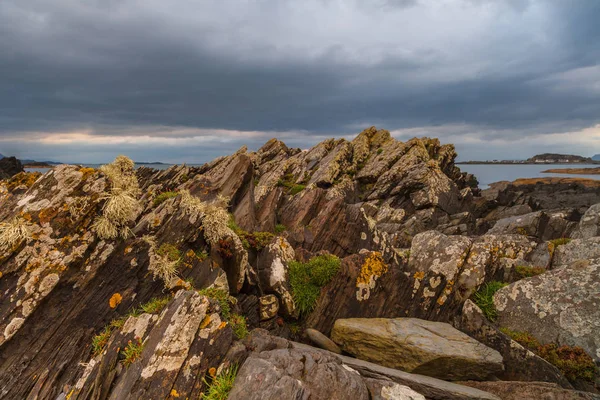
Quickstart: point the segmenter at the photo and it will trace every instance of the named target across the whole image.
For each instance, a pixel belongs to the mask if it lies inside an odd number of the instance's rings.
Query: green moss
[[[381,149],[380,147],[377,151],[377,154],[381,154],[383,151],[382,147]]]
[[[245,338],[249,333],[247,327],[246,318],[243,316],[235,313],[231,315],[230,322],[234,334],[237,339],[241,340]]]
[[[209,380],[210,382],[205,379],[202,381],[207,385],[207,389],[202,396],[202,400],[226,400],[233,386],[238,370],[238,366],[233,366],[224,370],[218,375]]]
[[[269,244],[275,235],[270,232],[248,232],[239,227],[236,223],[232,215],[230,215],[230,219],[228,223],[228,226],[240,239],[244,248],[248,249],[252,248],[257,250],[261,250]]]
[[[293,196],[299,193],[306,188],[306,185],[298,184],[296,184],[292,186],[289,191],[289,194]]]
[[[287,174],[281,179],[277,181],[277,186],[286,188],[286,192],[291,195],[295,195],[297,194],[306,188],[306,184],[300,184],[296,183],[296,177],[292,174]]]
[[[214,288],[207,288],[199,290],[198,293],[205,296],[218,302],[221,309],[221,315],[225,320],[229,321],[231,316],[231,309],[229,303],[229,294],[224,289]]]
[[[165,201],[171,198],[175,197],[180,193],[176,192],[168,191],[169,192],[164,192],[155,197],[153,202],[153,206],[156,207],[163,203]]]
[[[314,308],[319,297],[321,288],[329,283],[333,277],[338,272],[341,265],[341,261],[338,257],[331,255],[323,255],[312,258],[308,263],[295,262],[295,261],[289,263],[289,276],[293,299],[301,315],[305,315],[311,312]]]
[[[493,322],[497,319],[498,313],[494,304],[493,299],[494,294],[499,290],[504,287],[508,285],[507,283],[495,281],[491,281],[482,286],[473,296],[473,300],[483,312],[487,319]]]
[[[285,225],[281,224],[277,224],[274,230],[276,234],[279,234],[284,232],[288,229],[287,228]]]
[[[547,271],[546,270],[546,269],[542,267],[533,267],[527,266],[519,265],[515,267],[515,271],[518,277],[522,279],[531,277],[539,275]]]
[[[208,253],[205,248],[201,250],[199,249],[194,251],[195,255],[198,259],[201,262],[208,258]]]
[[[593,359],[580,347],[564,346],[559,346],[553,343],[543,345],[534,337],[530,334],[526,332],[513,331],[507,328],[501,328],[501,331],[523,346],[527,348],[557,367],[566,378],[571,381],[579,380],[594,381],[599,374],[598,368],[596,366]]]
[[[121,352],[122,359],[122,363],[126,368],[140,358],[144,347],[144,345],[141,338],[137,338],[137,339],[133,341],[129,340],[127,345]]]
[[[160,256],[165,256],[167,257],[169,261],[176,261],[180,259],[181,257],[181,252],[173,245],[168,243],[164,243],[156,250],[156,254]]]
[[[163,297],[159,298],[153,298],[148,302],[140,306],[140,309],[145,313],[153,314],[160,313],[169,302],[170,302],[171,298],[169,297]]]

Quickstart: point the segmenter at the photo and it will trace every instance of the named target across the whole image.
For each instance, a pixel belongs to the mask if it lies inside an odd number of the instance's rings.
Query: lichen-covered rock
[[[259,284],[262,291],[266,293],[276,293],[280,300],[284,313],[289,316],[294,314],[295,306],[289,286],[288,263],[294,260],[295,256],[294,249],[284,237],[275,237],[267,247],[260,252],[257,258],[257,265]]]
[[[578,239],[585,239],[593,237],[600,236],[600,204],[595,204],[590,207],[585,213],[581,219],[577,228],[573,233],[571,237]]]
[[[498,312],[498,324],[511,330],[530,333],[542,343],[551,343],[556,342],[561,345],[577,346],[581,347],[598,362],[600,357],[600,264],[592,264],[588,261],[578,261],[568,266],[553,270],[537,276],[516,282],[498,291],[493,298]]]
[[[277,314],[279,310],[279,303],[278,298],[274,295],[267,295],[259,298],[260,314],[260,320],[265,321],[274,318]]]
[[[592,237],[585,239],[576,239],[556,247],[553,252],[552,267],[556,269],[570,265],[577,261],[584,260],[592,263],[596,263],[600,262],[600,237]]]
[[[380,319],[354,318],[356,319],[341,319],[336,321],[331,334],[332,339],[345,351],[359,358],[393,368],[448,380],[457,380],[466,379],[483,380],[503,370],[502,357],[498,352],[478,342],[447,324],[410,318]]]

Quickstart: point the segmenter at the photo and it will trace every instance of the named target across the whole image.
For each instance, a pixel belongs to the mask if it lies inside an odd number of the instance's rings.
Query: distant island
[[[597,155],[598,159],[597,159],[576,155],[545,153],[537,155],[525,160],[498,160],[476,161],[470,161],[458,162],[455,164],[577,164],[600,164],[600,155]]]
[[[592,167],[588,168],[578,168],[550,169],[542,171],[542,173],[548,173],[567,174],[590,175],[600,175],[600,167]]]

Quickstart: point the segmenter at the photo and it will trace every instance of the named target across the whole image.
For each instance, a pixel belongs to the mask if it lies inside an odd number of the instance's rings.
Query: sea
[[[479,188],[486,189],[492,183],[500,181],[513,181],[520,178],[554,177],[600,179],[600,175],[561,174],[553,173],[542,173],[542,171],[550,169],[579,168],[587,168],[598,167],[598,164],[458,164],[461,171],[470,173],[476,176],[479,182]],[[161,170],[169,168],[173,164],[136,164],[136,167],[144,166]],[[44,173],[49,170],[46,168],[28,168],[27,171],[38,171]],[[86,167],[98,168],[101,164],[87,164]],[[186,164],[190,166],[198,166],[203,164]]]

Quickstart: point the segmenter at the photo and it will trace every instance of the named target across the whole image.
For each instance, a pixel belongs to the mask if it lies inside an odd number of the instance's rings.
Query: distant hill
[[[575,155],[561,154],[547,153],[536,155],[528,159],[527,162],[534,163],[590,163],[594,161],[592,158]]]
[[[593,156],[592,159],[592,160],[596,161],[600,161],[600,154],[597,154]]]
[[[5,158],[5,156],[0,153],[0,159]]]

